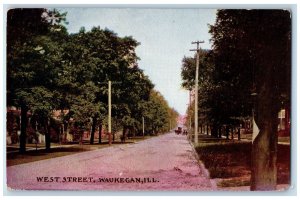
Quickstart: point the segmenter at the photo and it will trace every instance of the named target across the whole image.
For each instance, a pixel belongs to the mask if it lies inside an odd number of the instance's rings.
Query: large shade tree
[[[139,43],[131,37],[118,37],[117,34],[107,29],[104,30],[99,27],[95,27],[88,31],[83,28],[77,34],[72,34],[67,47],[65,56],[67,65],[66,68],[69,79],[63,80],[62,85],[67,85],[70,89],[68,94],[69,98],[69,107],[74,115],[74,120],[78,123],[82,120],[82,130],[92,126],[91,131],[91,138],[90,143],[93,144],[94,140],[94,133],[96,129],[96,122],[99,121],[99,130],[102,130],[102,122],[107,112],[108,81],[112,81],[112,109],[113,119],[119,122],[124,126],[124,134],[129,127],[133,127],[140,118],[139,113],[140,113],[138,103],[143,100],[148,100],[150,91],[153,86],[149,79],[137,65],[138,58],[135,53],[135,48]],[[99,138],[101,143],[101,136]]]
[[[17,107],[21,109],[21,123],[20,146],[20,152],[25,152],[26,148],[26,133],[28,121],[28,111],[30,110],[32,115],[39,115],[39,121],[44,128],[46,136],[46,148],[50,149],[50,138],[48,124],[48,119],[54,106],[54,99],[55,78],[57,74],[57,69],[60,64],[61,59],[60,57],[61,49],[58,44],[61,43],[66,34],[66,30],[61,24],[65,19],[65,14],[60,14],[55,10],[51,11],[44,9],[10,9],[7,14],[7,105]],[[55,16],[55,20],[49,20],[49,16]]]
[[[213,52],[210,50],[200,50],[199,57],[199,87],[198,94],[199,98],[198,103],[199,120],[198,124],[203,125],[205,124],[214,127],[212,134],[213,136],[217,136],[217,129],[221,124],[229,123],[230,113],[224,110],[224,105],[226,105],[226,98],[220,96],[220,88],[221,84],[216,80],[216,74],[213,57]],[[182,85],[185,89],[189,90],[191,95],[193,94],[195,85],[196,56],[194,57],[184,57],[182,61],[182,69],[181,73],[182,79]],[[194,124],[194,101],[192,101],[189,106],[187,110],[187,117],[190,123]],[[192,97],[190,96],[191,101]]]
[[[54,111],[60,110],[60,132],[69,131],[72,124],[75,132],[82,136],[84,131],[91,131],[90,143],[94,144],[94,136],[97,124],[101,135],[102,125],[107,113],[108,81],[112,81],[112,116],[115,122],[112,130],[117,131],[123,127],[124,139],[128,130],[137,130],[142,128],[142,118],[146,112],[145,105],[151,101],[151,91],[154,86],[150,80],[138,66],[137,62],[138,58],[134,49],[140,44],[131,37],[120,37],[111,30],[94,27],[88,32],[82,27],[78,33],[69,34],[63,24],[66,18],[66,13],[61,14],[57,10],[35,9],[16,9],[8,11],[7,81],[8,79],[7,98],[8,106],[15,106],[21,109],[21,124],[20,151],[25,153],[26,145],[26,131],[28,113],[32,115],[31,124],[46,134],[46,148],[50,150],[50,123],[54,121],[53,116]],[[162,111],[159,117],[153,116],[152,120],[162,123],[161,119],[167,121],[170,116],[175,116],[161,96],[154,104],[160,108],[156,111]],[[163,124],[154,127],[163,127]],[[101,143],[101,136],[98,141]]]
[[[272,190],[276,188],[277,170],[277,138],[278,112],[284,106],[289,106],[290,95],[291,49],[291,16],[288,10],[219,10],[217,13],[217,19],[215,24],[209,28],[212,35],[214,57],[216,70],[218,74],[217,78],[222,83],[222,90],[226,92],[227,96],[232,104],[228,104],[228,106],[234,105],[235,108],[240,111],[248,105],[252,94],[255,114],[254,117],[260,131],[258,135],[253,142],[252,155],[252,163],[251,186],[251,190]]]
[[[166,132],[170,130],[170,128],[174,128],[177,124],[177,118],[179,114],[173,109],[169,107],[168,103],[167,102],[161,94],[161,93],[155,90],[151,90],[150,97],[149,101],[145,102],[143,106],[144,107],[143,111],[143,115],[145,120],[145,131],[152,134],[157,134],[160,132]]]

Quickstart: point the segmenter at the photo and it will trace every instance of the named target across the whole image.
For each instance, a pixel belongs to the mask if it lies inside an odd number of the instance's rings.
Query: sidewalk
[[[278,140],[278,144],[285,145],[290,145],[290,142],[284,141],[280,141],[281,137],[279,137]],[[249,138],[243,138],[241,137],[240,141],[248,142],[252,142],[252,137],[251,139]],[[233,140],[234,138],[234,140],[238,140],[238,137],[234,136]],[[222,135],[222,139],[226,139],[226,136]],[[232,140],[231,138],[231,134],[228,139],[228,140]],[[202,135],[207,135],[205,134],[199,134]]]
[[[278,144],[285,145],[290,145],[290,142],[280,142],[279,140]],[[241,141],[250,142],[252,142],[252,140],[248,139],[241,139]],[[238,139],[236,138],[235,138],[236,140]],[[226,138],[226,137],[225,136],[225,138]]]
[[[6,152],[7,154],[14,153],[18,153],[19,151],[19,146],[17,145],[6,145]],[[65,148],[78,146],[80,144],[58,144],[58,146],[55,142],[54,144],[55,145],[51,144],[51,149],[60,148]],[[26,151],[31,151],[44,150],[45,148],[46,147],[41,147],[39,143],[39,147],[35,148],[37,147],[26,147]],[[14,148],[17,150],[7,150],[7,148]]]

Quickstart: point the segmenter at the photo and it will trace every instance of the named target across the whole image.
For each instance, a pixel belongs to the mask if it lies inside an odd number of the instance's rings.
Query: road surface
[[[7,184],[9,188],[14,189],[41,190],[86,190],[115,191],[207,191],[216,190],[216,186],[208,177],[206,169],[198,162],[194,155],[192,147],[187,140],[186,136],[170,133],[135,143],[116,146],[50,159],[12,166],[7,168]]]

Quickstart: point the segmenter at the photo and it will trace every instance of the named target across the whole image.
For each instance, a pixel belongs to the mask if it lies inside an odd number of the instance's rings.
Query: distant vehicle
[[[187,130],[184,130],[183,133],[183,135],[188,135],[188,134]]]
[[[177,134],[181,134],[182,132],[182,127],[178,127],[176,131],[175,129],[175,133]]]

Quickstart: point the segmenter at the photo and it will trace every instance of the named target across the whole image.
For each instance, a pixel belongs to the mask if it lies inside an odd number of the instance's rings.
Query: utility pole
[[[142,127],[143,131],[142,129],[143,133],[143,139],[144,137],[144,131],[145,133],[144,124],[144,117],[142,117]]]
[[[189,130],[193,129],[192,128],[192,117],[193,116],[189,115]],[[191,105],[191,90],[189,90],[189,108]]]
[[[110,146],[112,142],[111,139],[111,81],[108,81],[108,128],[109,140],[109,144]]]
[[[195,129],[194,127],[195,133],[195,139],[194,137],[195,144],[198,144],[198,87],[199,71],[199,58],[200,48],[199,44],[202,43],[204,43],[204,41],[197,41],[195,42],[190,43],[193,44],[197,44],[197,49],[192,49],[189,51],[196,51],[196,69],[195,86]]]
[[[110,81],[108,81],[108,129],[109,139],[108,137],[109,141],[109,145],[113,144],[112,143],[112,139],[111,136],[112,132],[111,127],[111,92],[112,94],[111,89],[111,85],[114,84],[121,84],[121,82],[113,82],[113,83]],[[98,84],[107,84],[107,82],[98,82]],[[98,136],[101,137],[101,136],[102,135]]]

